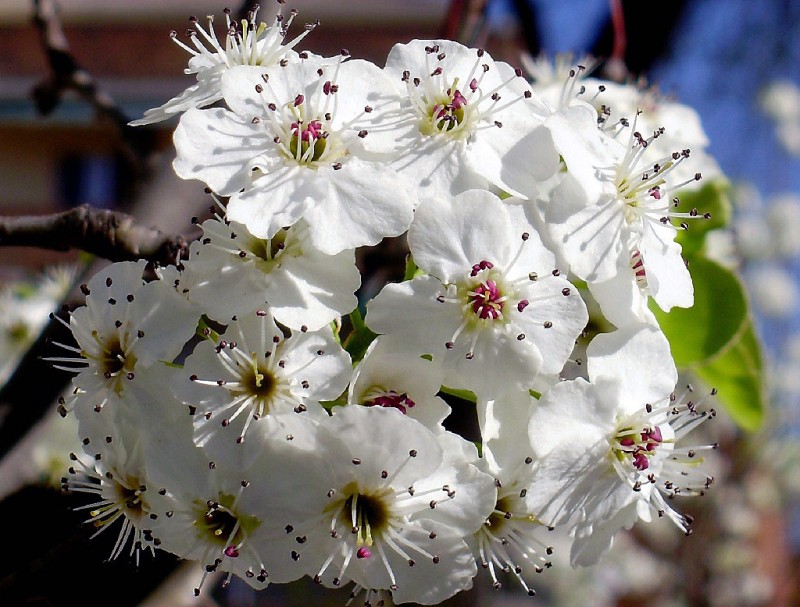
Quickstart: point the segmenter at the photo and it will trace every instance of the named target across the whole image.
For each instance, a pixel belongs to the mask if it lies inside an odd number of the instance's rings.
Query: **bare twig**
[[[487,0],[451,0],[442,28],[442,38],[456,40],[468,46],[475,46],[482,36],[486,21]]]
[[[612,52],[605,64],[603,69],[607,78],[616,82],[625,82],[630,75],[625,62],[625,58],[627,49],[627,39],[624,8],[622,4],[622,0],[610,0],[611,19],[613,30],[613,47]]]
[[[0,246],[26,246],[61,251],[77,248],[112,261],[145,259],[165,265],[173,265],[188,257],[188,241],[182,236],[167,236],[157,229],[137,224],[135,218],[124,213],[95,208],[88,205],[83,205],[64,212],[40,216],[0,217]]]
[[[117,105],[111,96],[99,88],[91,74],[80,66],[71,53],[60,21],[58,6],[54,0],[33,0],[34,8],[33,22],[39,31],[41,40],[50,68],[51,73],[34,87],[32,94],[38,110],[43,115],[48,115],[58,106],[64,93],[71,90],[92,105],[99,114],[111,120],[119,132],[123,141],[136,162],[140,163],[148,157],[154,146],[153,133],[146,129],[138,129],[128,126],[130,119]]]

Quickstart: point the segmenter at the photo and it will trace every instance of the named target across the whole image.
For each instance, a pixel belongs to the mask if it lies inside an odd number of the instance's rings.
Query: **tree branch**
[[[50,68],[51,73],[34,87],[32,94],[38,110],[43,115],[48,115],[58,106],[64,93],[71,90],[92,105],[99,114],[111,120],[137,163],[141,163],[152,152],[155,140],[152,131],[128,126],[130,119],[117,105],[111,96],[99,88],[91,74],[80,66],[72,55],[60,21],[58,6],[54,0],[33,0],[34,10],[33,22],[39,31],[40,37]]]
[[[95,208],[88,205],[83,205],[64,212],[40,216],[0,217],[0,246],[16,246],[35,247],[59,251],[65,251],[76,248],[112,261],[145,259],[165,265],[175,265],[182,259],[188,258],[188,241],[182,236],[167,236],[157,229],[137,224],[135,218],[124,213]]]

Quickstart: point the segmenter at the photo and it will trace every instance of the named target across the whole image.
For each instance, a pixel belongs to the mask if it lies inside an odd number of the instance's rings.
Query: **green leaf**
[[[214,343],[218,343],[221,333],[224,329],[224,325],[221,325],[204,314],[200,316],[195,332],[196,336],[203,339],[211,339]]]
[[[414,261],[412,256],[409,253],[406,257],[405,269],[403,281],[407,281],[412,279],[417,276],[423,274],[424,272],[418,268]]]
[[[476,403],[477,399],[476,395],[471,391],[464,389],[457,389],[442,385],[440,389],[439,395],[448,395],[469,402]]]
[[[741,334],[742,328],[748,317],[748,306],[743,285],[735,274],[712,260],[697,256],[690,259],[689,270],[693,281],[695,302],[691,308],[674,308],[668,313],[663,312],[651,299],[650,306],[670,344],[675,363],[680,368],[694,366],[707,362]]]
[[[719,400],[737,424],[744,429],[752,431],[760,427],[765,417],[766,401],[764,386],[761,342],[754,329],[744,288],[739,278],[734,273],[715,262],[700,256],[693,256],[689,265],[695,291],[695,304],[691,309],[675,308],[666,314],[651,302],[651,307],[669,341],[677,368],[689,371],[709,386],[717,389]]]
[[[698,213],[698,219],[685,219],[688,229],[679,231],[676,240],[682,247],[684,256],[691,257],[703,251],[706,233],[727,226],[731,220],[732,206],[728,195],[729,184],[722,180],[714,180],[697,190],[680,193],[679,204],[674,210],[680,212],[688,212],[692,209],[696,209]],[[706,213],[710,213],[710,219],[702,218]]]
[[[343,345],[344,349],[350,354],[353,363],[360,361],[363,357],[368,347],[377,336],[377,334],[370,330],[366,325],[358,307],[350,313],[349,317],[352,328]]]
[[[748,321],[739,339],[711,361],[693,370],[695,374],[708,385],[717,389],[719,398],[735,422],[745,430],[754,431],[760,428],[764,421],[766,409],[766,398],[763,380],[763,362],[760,341],[753,327],[752,321]]]

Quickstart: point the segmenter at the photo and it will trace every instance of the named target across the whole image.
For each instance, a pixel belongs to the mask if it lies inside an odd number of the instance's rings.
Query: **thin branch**
[[[130,119],[118,106],[110,95],[99,88],[91,74],[80,66],[70,51],[68,42],[61,25],[58,6],[54,0],[33,0],[34,10],[33,22],[39,31],[41,42],[50,67],[50,74],[34,87],[32,94],[38,110],[43,115],[48,115],[57,107],[66,91],[73,91],[94,107],[99,114],[112,121],[137,164],[147,158],[154,148],[155,139],[151,131],[127,126]]]
[[[624,62],[627,48],[627,39],[624,10],[622,4],[622,0],[610,0],[611,15],[614,33],[613,47],[611,58]]]
[[[64,212],[40,216],[0,217],[0,246],[25,246],[60,251],[79,249],[112,261],[145,259],[165,265],[174,265],[182,259],[188,258],[188,241],[182,236],[168,236],[157,229],[137,224],[135,218],[124,213],[95,208],[85,204]]]
[[[488,5],[488,0],[451,0],[442,28],[442,38],[456,40],[468,46],[476,46],[486,23],[486,12]]]
[[[604,67],[605,76],[612,81],[621,82],[625,82],[629,75],[629,72],[626,66],[625,59],[627,47],[627,39],[624,8],[623,9],[622,0],[610,0],[611,19],[613,31],[613,45],[612,52]]]

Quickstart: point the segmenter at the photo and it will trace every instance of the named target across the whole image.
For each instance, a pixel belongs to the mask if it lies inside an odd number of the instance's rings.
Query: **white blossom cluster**
[[[22,358],[42,332],[48,321],[49,315],[54,312],[67,293],[76,273],[76,267],[68,265],[46,267],[46,271],[34,280],[28,278],[11,281],[0,285],[0,388],[8,381]]]
[[[671,497],[702,494],[712,481],[700,465],[705,446],[685,446],[682,438],[713,412],[675,392],[678,377],[668,344],[647,304],[652,299],[662,310],[693,305],[693,285],[675,238],[679,222],[698,213],[675,211],[677,189],[696,181],[685,139],[650,124],[645,114],[615,117],[599,107],[639,93],[634,87],[590,91],[576,66],[554,95],[488,53],[446,40],[416,40],[393,47],[383,67],[350,56],[322,57],[295,49],[303,35],[284,41],[291,18],[264,25],[253,15],[239,24],[227,17],[225,43],[197,23],[187,70],[198,82],[137,123],[154,122],[177,114],[175,171],[181,178],[200,180],[221,204],[181,267],[150,270],[144,262],[113,263],[85,284],[86,305],[73,311],[68,323],[76,342],[56,364],[75,372],[73,396],[62,404],[76,419],[90,466],[79,456],[64,483],[71,491],[88,493],[87,518],[100,531],[118,528],[113,556],[163,550],[199,563],[198,589],[211,571],[240,577],[255,588],[307,577],[330,588],[352,583],[352,594],[368,605],[384,599],[433,605],[471,586],[480,569],[497,588],[508,573],[531,595],[531,576],[549,566],[548,528],[571,529],[573,566],[597,563],[619,530],[664,515],[688,533],[691,519],[674,507]],[[387,284],[366,306],[365,327],[343,332],[361,283],[354,250],[405,234],[411,256],[407,281]],[[448,393],[474,397],[481,434],[477,444],[448,429]],[[584,283],[614,330],[591,337],[584,366],[576,366],[573,351],[589,320]],[[353,348],[353,337],[378,334],[368,346]],[[586,374],[566,380],[565,367]]]

